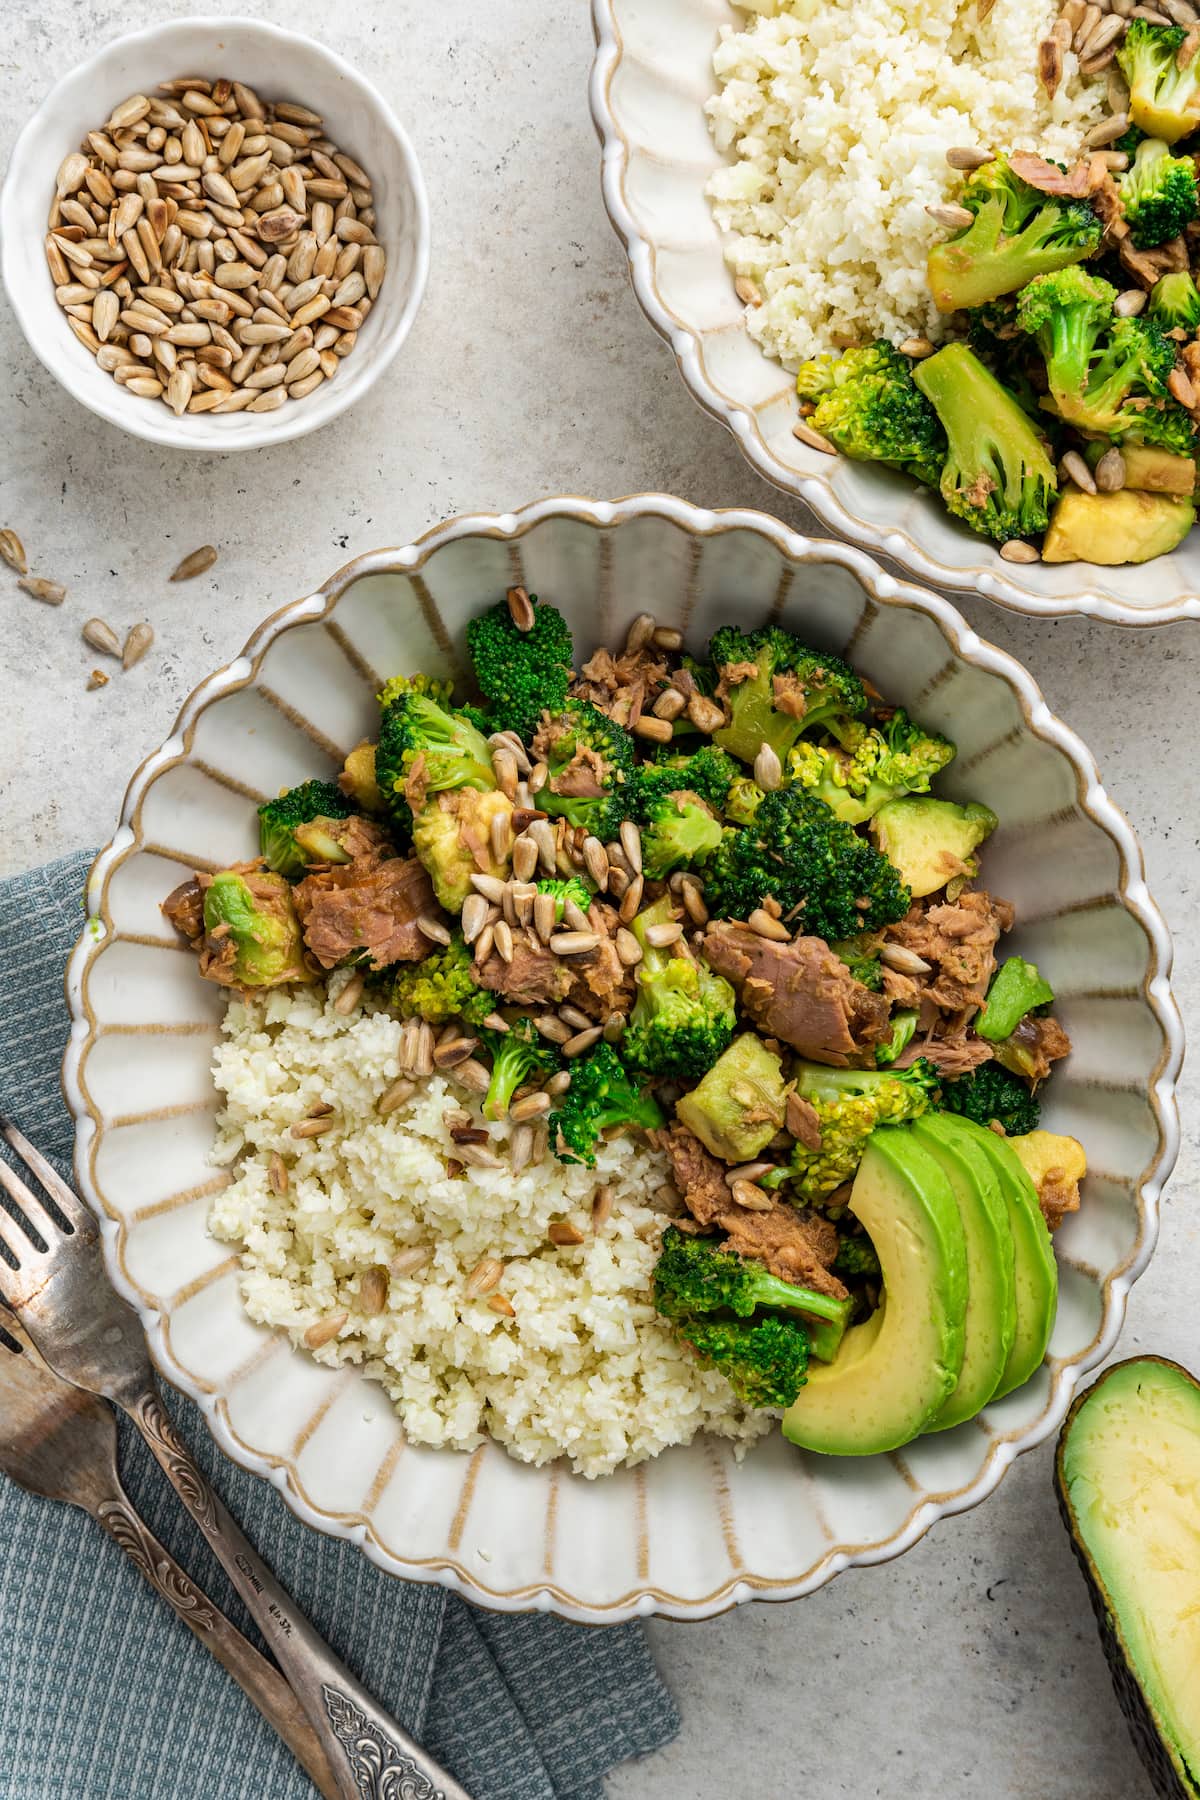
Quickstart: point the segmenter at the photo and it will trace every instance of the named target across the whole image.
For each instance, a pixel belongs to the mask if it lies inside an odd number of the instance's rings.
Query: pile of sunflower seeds
[[[45,249],[58,301],[77,337],[116,381],[141,398],[162,400],[175,413],[266,412],[303,398],[335,375],[380,291],[387,256],[375,236],[376,215],[371,182],[364,170],[325,135],[321,116],[297,104],[265,101],[241,82],[186,76],[161,84],[156,95],[132,94],[60,164]]]

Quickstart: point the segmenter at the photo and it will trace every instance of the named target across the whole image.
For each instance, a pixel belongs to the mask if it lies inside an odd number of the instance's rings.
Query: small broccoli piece
[[[1151,291],[1149,302],[1149,316],[1166,332],[1181,330],[1190,335],[1200,328],[1200,294],[1190,273],[1184,269],[1166,274],[1159,279]]]
[[[809,1202],[822,1200],[855,1174],[871,1133],[881,1125],[902,1123],[927,1111],[940,1077],[930,1063],[921,1060],[902,1071],[880,1068],[873,1070],[835,1069],[807,1063],[798,1064],[796,1092],[816,1109],[821,1137],[820,1149],[814,1150],[797,1141],[792,1155],[791,1171],[803,1198]]]
[[[971,223],[929,250],[928,279],[935,302],[942,312],[973,308],[1024,287],[1033,278],[1083,260],[1099,248],[1102,223],[1087,203],[1046,195],[1016,175],[1002,156],[968,175],[959,196],[960,204],[974,215]],[[916,384],[931,398],[918,376]]]
[[[573,649],[569,627],[557,609],[530,596],[535,613],[531,630],[522,633],[514,623],[507,601],[502,601],[471,621],[467,628],[467,643],[478,685],[495,729],[516,731],[524,742],[532,737],[544,712],[558,713],[564,705],[571,676]]]
[[[569,877],[565,879],[542,879],[537,882],[537,892],[552,894],[556,902],[555,924],[562,922],[566,903],[569,899],[586,914],[593,900],[593,894],[583,879],[579,877]]]
[[[864,1235],[852,1237],[846,1236],[841,1237],[833,1266],[834,1273],[844,1277],[877,1277],[882,1273],[878,1255],[869,1237]]]
[[[1125,438],[1172,447],[1180,431],[1178,416],[1183,410],[1170,400],[1168,383],[1175,364],[1175,346],[1154,319],[1117,318],[1100,342],[1090,364],[1085,385],[1073,391],[1052,394],[1056,412],[1082,431],[1120,441]],[[1191,441],[1191,420],[1183,413],[1184,442]]]
[[[306,963],[300,925],[288,881],[277,872],[225,871],[215,874],[203,895],[203,916],[209,965],[204,971],[227,985],[258,989],[315,979]]]
[[[957,1079],[943,1083],[940,1106],[986,1127],[997,1122],[1007,1136],[1021,1136],[1036,1129],[1040,1118],[1040,1106],[1027,1085],[1011,1072],[992,1061]]]
[[[548,1126],[558,1160],[594,1166],[596,1143],[612,1128],[634,1126],[647,1130],[662,1128],[665,1116],[652,1095],[639,1090],[608,1043],[600,1043],[590,1053],[573,1061],[571,1084],[556,1110],[549,1115]]]
[[[1110,284],[1076,265],[1037,278],[1022,289],[1017,299],[1015,321],[1020,332],[1034,339],[1045,363],[1049,390],[1059,410],[1085,388],[1097,341],[1112,319],[1117,290]]]
[[[1188,34],[1182,27],[1162,26],[1140,19],[1131,20],[1117,54],[1117,61],[1130,88],[1129,115],[1134,125],[1151,136],[1172,144],[1200,126],[1200,73],[1194,57],[1181,68],[1177,56]]]
[[[761,1309],[795,1312],[836,1323],[846,1316],[847,1302],[773,1276],[765,1266],[719,1246],[714,1239],[686,1235],[671,1225],[663,1233],[661,1251],[654,1275],[654,1297],[657,1311],[674,1321],[716,1313],[731,1313],[740,1319],[750,1318]]]
[[[991,981],[982,1013],[974,1024],[977,1035],[995,1043],[1010,1036],[1025,1015],[1035,1007],[1048,1005],[1054,998],[1053,989],[1043,979],[1035,965],[1018,956],[1011,956],[1006,959]]]
[[[400,965],[392,980],[391,1003],[402,1017],[417,1016],[435,1025],[457,1016],[477,1028],[496,1010],[497,996],[475,983],[472,953],[457,932],[450,944],[431,953],[419,962]]]
[[[507,1033],[488,1028],[483,1034],[484,1042],[492,1056],[491,1079],[482,1108],[485,1118],[499,1120],[506,1117],[514,1092],[526,1081],[537,1077],[547,1078],[558,1070],[560,1060],[557,1050],[539,1035],[530,1016],[524,1013],[515,1019]]]
[[[1139,145],[1129,168],[1117,178],[1117,187],[1134,245],[1140,249],[1155,248],[1180,235],[1197,214],[1198,206],[1195,167],[1191,157],[1172,157],[1168,144],[1158,138],[1148,137]]]
[[[375,775],[387,813],[407,831],[412,827],[412,814],[405,797],[405,786],[418,755],[422,756],[423,785],[429,793],[469,787],[485,792],[496,787],[490,749],[484,737],[471,721],[448,707],[448,685],[419,678],[398,677],[390,681],[379,696],[382,710],[379,739],[375,755]]]
[[[910,895],[890,861],[802,787],[791,785],[765,795],[751,826],[729,829],[704,869],[705,896],[712,916],[744,920],[771,894],[778,900],[786,917],[803,922],[797,928],[832,942],[875,930],[904,916],[910,904]]]
[[[659,794],[645,807],[641,835],[643,870],[649,880],[665,879],[676,868],[701,866],[721,842],[725,828],[710,808],[697,794],[685,790]]]
[[[723,809],[726,818],[735,824],[748,825],[752,823],[764,796],[764,790],[748,776],[741,776],[731,784],[727,793]]]
[[[538,795],[538,806],[553,817],[561,817],[606,842],[616,837],[621,823],[630,815],[634,801],[637,767],[632,736],[590,702],[570,699],[553,718],[544,719],[535,739],[535,751],[548,763],[549,775]]]
[[[941,481],[941,493],[948,510],[975,531],[1001,542],[1044,532],[1058,485],[1054,465],[1030,422],[1013,397],[963,343],[951,343],[918,366],[914,379],[930,399],[946,427],[950,448]]]
[[[714,742],[743,762],[752,764],[764,743],[771,744],[782,762],[802,732],[824,729],[840,739],[854,718],[865,710],[866,698],[861,681],[843,660],[834,655],[816,652],[779,627],[767,627],[747,635],[735,627],[721,627],[709,643],[711,659],[721,675],[720,691],[727,695],[731,722],[714,732]]]
[[[651,762],[642,763],[638,768],[635,795],[636,815],[640,821],[645,815],[645,808],[659,795],[685,789],[696,794],[714,810],[722,810],[732,784],[743,778],[739,764],[726,752],[711,743],[690,753],[681,753],[671,748]]]
[[[1144,140],[1147,134],[1138,126],[1132,124],[1110,145],[1113,151],[1125,154],[1129,158],[1133,157],[1139,144]]]
[[[354,808],[338,787],[329,782],[309,780],[258,807],[261,856],[271,870],[291,879],[302,876],[308,864],[321,861],[344,862],[349,860],[327,827],[350,816]],[[303,842],[297,838],[298,828],[309,827]]]
[[[806,1381],[810,1347],[809,1335],[797,1320],[767,1314],[757,1321],[692,1319],[675,1323],[676,1332],[691,1344],[701,1362],[724,1376],[737,1396],[745,1405],[762,1409],[785,1409],[794,1401]]]
[[[954,758],[955,745],[938,734],[925,732],[900,709],[881,727],[862,728],[847,740],[853,748],[802,741],[788,754],[788,777],[815,795],[847,824],[860,824],[873,816],[883,805],[906,794],[928,792],[932,778]]]
[[[945,453],[945,436],[935,413],[913,382],[910,361],[883,341],[846,351],[836,362],[803,365],[796,383],[802,398],[814,394],[816,381],[827,377],[808,422],[851,459],[884,463],[910,474],[927,485],[936,487]]]
[[[880,940],[871,934],[860,935],[848,939],[832,942],[829,947],[846,964],[855,980],[873,992],[882,991],[882,965],[880,959]]]
[[[891,1030],[887,1039],[876,1046],[876,1061],[879,1066],[891,1066],[911,1042],[915,1034],[919,1019],[919,1012],[915,1009],[900,1009],[893,1013],[890,1020]]]
[[[666,896],[637,916],[632,927],[644,954],[636,970],[637,995],[621,1045],[628,1064],[649,1074],[684,1081],[698,1081],[722,1055],[732,1039],[736,1023],[736,998],[730,983],[690,956],[655,948],[647,942],[646,929],[657,923],[671,923],[676,915],[670,898]]]

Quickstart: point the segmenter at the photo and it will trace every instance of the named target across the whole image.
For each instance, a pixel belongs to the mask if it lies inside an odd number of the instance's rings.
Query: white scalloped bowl
[[[798,408],[792,378],[750,337],[705,192],[707,181],[723,161],[708,131],[703,105],[716,87],[711,58],[722,25],[745,25],[747,16],[725,0],[591,0],[597,47],[591,78],[591,110],[603,147],[601,187],[611,222],[626,247],[634,291],[649,320],[670,345],[694,399],[730,430],[755,469],[775,486],[802,499],[841,537],[892,559],[922,581],[977,592],[1015,611],[1037,616],[1080,614],[1132,627],[1200,617],[1200,539],[1193,532],[1179,551],[1141,566],[1107,569],[1085,563],[1016,565],[951,519],[935,496],[893,471],[812,450],[792,435]]]
[[[72,1026],[63,1083],[77,1126],[75,1172],[101,1222],[109,1273],[141,1314],[158,1368],[201,1405],[219,1444],[236,1462],[275,1481],[299,1516],[318,1529],[354,1539],[387,1571],[445,1584],[499,1609],[545,1608],[594,1623],[654,1612],[701,1618],[747,1598],[805,1595],[849,1564],[885,1561],[913,1544],[934,1520],[989,1495],[1018,1451],[1043,1441],[1061,1422],[1078,1379],[1113,1347],[1130,1287],[1153,1252],[1160,1188],[1176,1157],[1178,1130],[1173,1094],[1183,1035],[1169,987],[1169,935],[1146,889],[1138,844],[1077,737],[1051,715],[1028,673],[975,635],[947,602],[893,580],[856,549],[805,539],[758,512],[703,512],[669,497],[647,496],[611,504],[549,499],[510,516],[458,518],[408,547],[365,555],[262,625],[236,660],[197,688],[168,738],[131,781],[118,830],[89,877],[87,926],[67,972]],[[1019,908],[1014,945],[1048,972],[1075,1050],[1049,1089],[1047,1123],[1083,1138],[1092,1162],[1083,1208],[1058,1233],[1062,1299],[1048,1358],[1034,1380],[972,1423],[889,1456],[841,1460],[804,1456],[773,1436],[737,1465],[723,1444],[704,1440],[599,1482],[518,1464],[491,1442],[471,1455],[407,1446],[383,1392],[353,1369],[329,1370],[249,1320],[239,1303],[237,1258],[205,1233],[210,1197],[228,1177],[208,1165],[216,1098],[208,1072],[223,1002],[159,914],[160,901],[190,867],[214,869],[256,852],[255,801],[326,771],[375,724],[374,692],[395,670],[459,670],[466,621],[515,581],[557,602],[571,619],[577,645],[616,641],[646,606],[699,647],[718,622],[775,620],[846,655],[889,695],[959,743],[946,790],[993,804],[1003,822],[986,850],[985,880]]]

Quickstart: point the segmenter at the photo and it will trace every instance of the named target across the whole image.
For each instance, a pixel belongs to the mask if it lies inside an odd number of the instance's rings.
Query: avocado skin
[[[1160,1734],[1149,1703],[1125,1646],[1117,1619],[1108,1604],[1105,1588],[1083,1540],[1068,1491],[1064,1465],[1072,1428],[1082,1407],[1113,1377],[1138,1365],[1157,1365],[1193,1388],[1200,1388],[1200,1383],[1182,1366],[1166,1358],[1146,1354],[1110,1366],[1091,1387],[1076,1396],[1061,1429],[1056,1450],[1054,1481],[1060,1514],[1085,1581],[1117,1699],[1138,1754],[1159,1800],[1197,1800],[1200,1790],[1182,1775],[1167,1743]]]

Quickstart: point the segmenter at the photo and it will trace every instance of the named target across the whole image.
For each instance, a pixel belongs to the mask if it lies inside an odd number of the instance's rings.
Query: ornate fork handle
[[[234,1679],[290,1749],[326,1800],[337,1800],[341,1790],[334,1783],[326,1753],[287,1682],[230,1623],[156,1539],[122,1493],[100,1503],[94,1510],[94,1517],[156,1591]]]
[[[234,1522],[176,1434],[155,1391],[148,1390],[130,1402],[121,1401],[236,1588],[274,1654],[325,1751],[342,1800],[472,1800],[465,1790],[385,1712],[330,1651]]]

